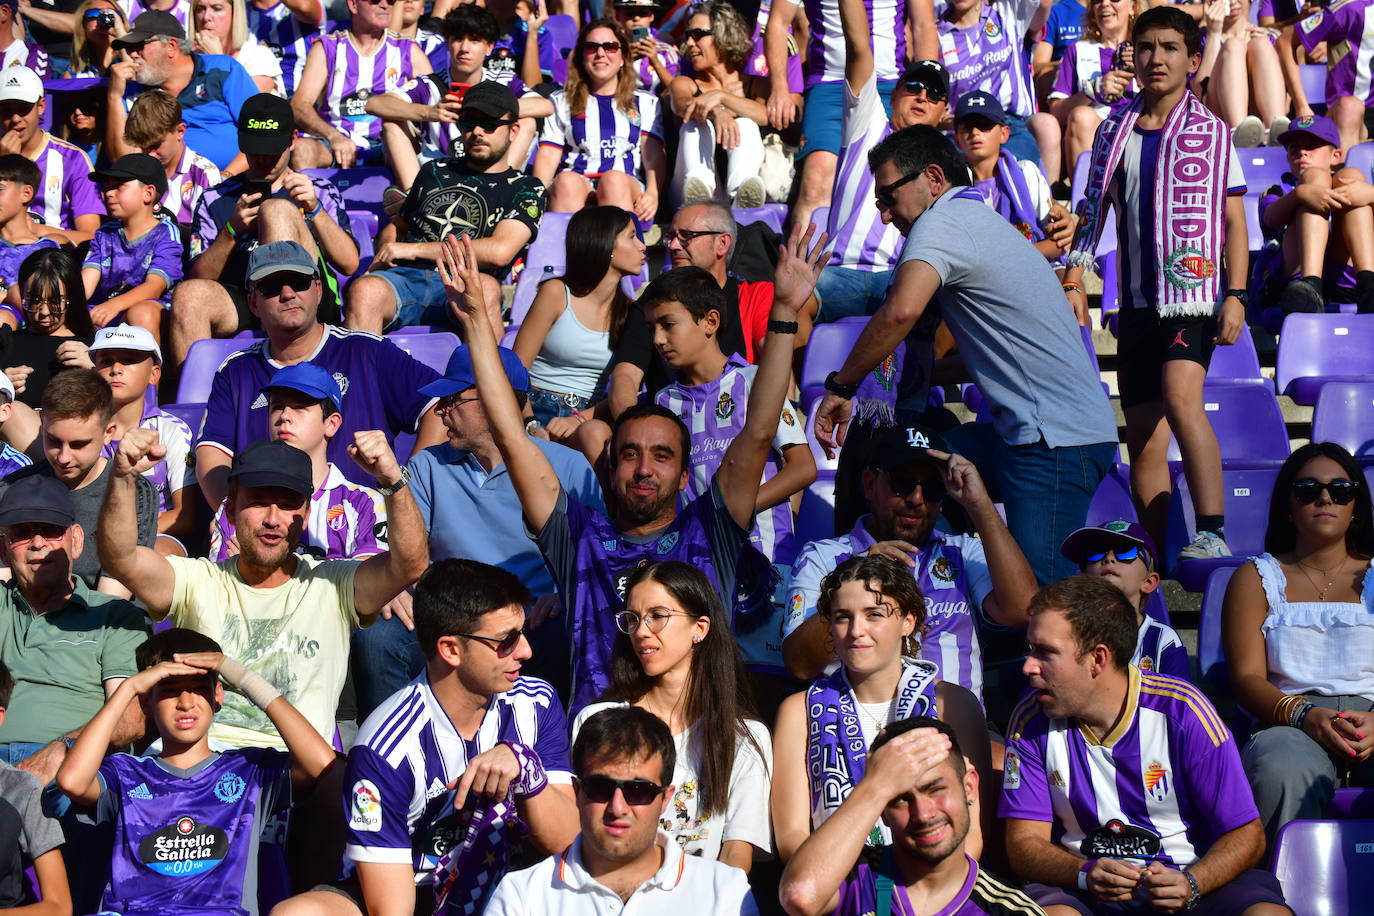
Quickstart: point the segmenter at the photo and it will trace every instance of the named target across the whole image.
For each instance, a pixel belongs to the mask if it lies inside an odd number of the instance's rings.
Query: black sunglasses
[[[713,36],[713,32],[708,29],[689,29],[684,34],[684,41],[690,39],[699,43],[704,38]]]
[[[460,115],[457,122],[459,131],[465,134],[479,128],[485,133],[490,134],[503,127],[515,122],[511,119],[464,115]]]
[[[527,637],[528,632],[524,627],[503,637],[491,637],[468,633],[458,633],[453,635],[465,638],[477,640],[491,645],[498,656],[503,657],[510,655],[516,648],[521,640]]]
[[[894,192],[899,188],[920,176],[924,172],[914,172],[886,185],[875,187],[875,198],[880,207],[889,209],[895,206]]]
[[[1324,482],[1311,478],[1294,481],[1291,488],[1295,499],[1302,504],[1311,504],[1318,500],[1322,491],[1326,490],[1336,505],[1348,505],[1355,499],[1360,487],[1359,482],[1343,478],[1335,479],[1328,482]]]
[[[917,487],[921,488],[924,500],[928,502],[935,502],[944,498],[946,491],[943,481],[935,477],[923,477],[914,475],[902,470],[890,470],[887,473],[891,490],[898,496],[904,497],[912,493]]]
[[[927,83],[919,79],[907,79],[902,84],[905,90],[913,94],[924,92],[928,100],[933,103],[944,102],[948,97],[948,91],[943,87]]]
[[[618,41],[596,42],[587,41],[584,45],[584,54],[590,56],[598,49],[610,54],[618,51],[622,51],[622,47]]]
[[[1094,563],[1103,561],[1110,552],[1117,560],[1124,562],[1131,562],[1141,556],[1141,548],[1137,547],[1122,549],[1115,549],[1089,554],[1084,557],[1084,562],[1089,563]]]
[[[618,780],[602,775],[593,775],[577,779],[581,793],[590,801],[596,803],[610,803],[617,789],[621,791],[626,803],[632,806],[641,806],[650,804],[662,794],[666,787],[643,779]]]

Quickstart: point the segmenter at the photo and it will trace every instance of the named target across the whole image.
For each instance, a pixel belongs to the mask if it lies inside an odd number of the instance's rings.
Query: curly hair
[[[728,0],[707,0],[693,11],[693,15],[702,14],[709,16],[713,40],[719,57],[729,70],[738,71],[743,68],[753,47],[752,34],[739,13]]]
[[[919,641],[927,631],[927,608],[925,599],[915,577],[905,565],[882,555],[857,555],[843,562],[823,578],[817,602],[817,612],[823,618],[829,621],[835,592],[845,583],[855,581],[863,583],[879,602],[884,596],[893,602],[902,616],[914,615],[916,625],[912,635],[903,639],[903,654],[915,657],[919,648]]]
[[[571,115],[577,117],[584,115],[590,90],[589,75],[586,70],[586,55],[585,50],[590,32],[600,28],[611,30],[621,48],[621,62],[615,93],[616,106],[627,114],[635,114],[637,110],[634,94],[638,79],[632,66],[629,37],[622,25],[611,19],[596,19],[584,25],[578,35],[575,47],[572,53],[565,92]]]

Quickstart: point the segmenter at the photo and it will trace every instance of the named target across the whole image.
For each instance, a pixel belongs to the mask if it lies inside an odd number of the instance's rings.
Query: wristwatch
[[[377,492],[385,497],[390,497],[408,485],[410,481],[410,473],[408,467],[402,469],[402,473],[399,479],[395,483],[388,486],[377,486]]]
[[[1250,297],[1247,289],[1239,288],[1241,289],[1230,289],[1226,290],[1224,298],[1234,297],[1238,299],[1242,305],[1248,307]]]
[[[836,378],[838,370],[830,372],[826,377],[823,384],[826,390],[840,397],[847,399],[851,399],[856,395],[858,388],[858,384],[844,384],[839,382]]]
[[[1187,910],[1192,910],[1197,906],[1201,896],[1200,888],[1196,879],[1191,872],[1186,869],[1182,869],[1182,873],[1188,882],[1190,887],[1189,893],[1185,901],[1183,909]]]

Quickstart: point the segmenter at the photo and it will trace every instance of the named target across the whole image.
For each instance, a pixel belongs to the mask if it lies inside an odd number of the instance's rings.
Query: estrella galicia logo
[[[246,781],[236,773],[225,773],[218,781],[213,790],[215,797],[226,804],[238,801],[242,796],[246,788]]]
[[[1081,844],[1081,853],[1090,858],[1108,857],[1115,858],[1150,859],[1157,855],[1161,846],[1161,837],[1149,829],[1125,823],[1115,817],[1104,825],[1089,832]]]
[[[659,539],[656,545],[656,552],[660,555],[665,555],[672,551],[677,545],[680,539],[680,533],[675,531],[667,534]]]
[[[227,836],[221,829],[198,823],[191,816],[181,816],[170,826],[144,837],[139,843],[139,858],[151,871],[168,876],[187,876],[205,873],[217,867],[226,857],[229,847]]]

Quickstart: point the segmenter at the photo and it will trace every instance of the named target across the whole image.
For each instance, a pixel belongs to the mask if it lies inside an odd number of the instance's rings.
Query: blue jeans
[[[6,744],[0,744],[0,760],[11,765],[16,765],[25,759],[31,756],[47,744],[43,742],[14,742]]]
[[[362,722],[389,697],[401,689],[418,675],[425,665],[425,659],[414,632],[407,629],[398,618],[384,619],[379,617],[372,626],[354,631],[351,642],[351,660],[358,711],[358,722]]]
[[[943,434],[952,450],[965,456],[977,466],[992,497],[1005,506],[1008,529],[1022,550],[1041,586],[1078,573],[1078,567],[1059,552],[1064,538],[1084,524],[1093,495],[1118,455],[1116,442],[1050,448],[1043,442],[1012,446],[1004,442],[990,423],[971,423]]]
[[[436,269],[400,266],[377,271],[370,275],[384,280],[390,285],[397,304],[397,311],[383,330],[387,332],[410,326],[449,326],[453,321],[443,286]]]
[[[822,270],[815,291],[820,304],[815,323],[833,322],[841,318],[871,316],[876,312],[885,299],[892,275],[890,270],[868,271],[838,266],[828,266]]]
[[[562,395],[531,386],[528,393],[528,399],[534,418],[545,427],[551,418],[564,417],[590,406],[592,399],[571,395]]]

